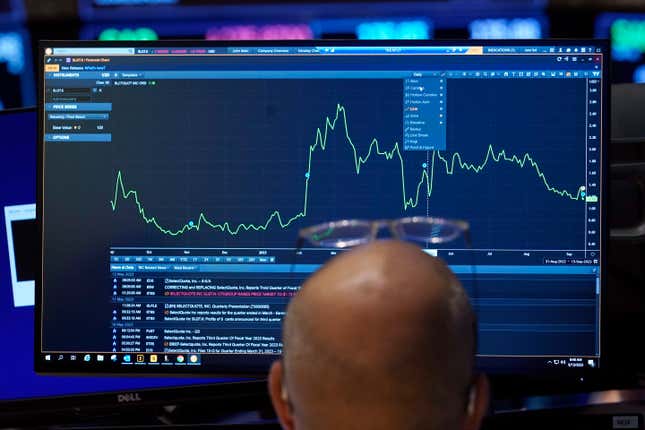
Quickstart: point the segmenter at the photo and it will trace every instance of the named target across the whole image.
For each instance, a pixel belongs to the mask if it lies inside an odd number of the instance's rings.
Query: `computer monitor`
[[[3,185],[0,189],[0,295],[0,382],[0,416],[5,424],[5,412],[16,414],[33,406],[32,402],[50,402],[47,407],[55,400],[59,406],[79,406],[81,395],[87,407],[88,394],[113,393],[100,398],[100,402],[117,401],[117,392],[158,388],[181,387],[197,384],[211,384],[225,380],[213,378],[126,378],[56,377],[37,375],[34,369],[33,353],[34,337],[34,283],[38,251],[38,243],[35,217],[37,116],[35,108],[0,111],[0,152],[0,177]],[[147,392],[138,396],[142,402],[153,396],[158,400],[174,398],[172,391],[164,394]],[[210,388],[214,393],[223,389]],[[182,395],[188,394],[185,388]]]
[[[603,365],[601,309],[604,285],[605,183],[607,128],[607,45],[604,41],[318,42],[261,43],[167,42],[141,43],[45,42],[41,43],[40,158],[38,215],[42,228],[42,271],[37,281],[38,315],[37,369],[46,372],[227,373],[264,373],[281,351],[280,327],[285,307],[305,277],[342,250],[306,246],[295,254],[298,229],[328,220],[392,218],[433,215],[470,221],[473,247],[457,242],[423,248],[445,260],[467,288],[479,317],[479,367],[492,373],[577,375]]]

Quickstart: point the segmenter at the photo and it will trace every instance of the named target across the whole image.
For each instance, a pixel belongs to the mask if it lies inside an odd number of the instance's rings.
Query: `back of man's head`
[[[289,305],[283,328],[283,361],[274,363],[270,377],[270,390],[276,411],[284,428],[309,429],[444,429],[477,428],[486,409],[487,391],[485,378],[474,380],[475,318],[467,297],[454,274],[439,260],[428,255],[416,246],[396,241],[379,241],[341,254],[332,260],[308,279]]]

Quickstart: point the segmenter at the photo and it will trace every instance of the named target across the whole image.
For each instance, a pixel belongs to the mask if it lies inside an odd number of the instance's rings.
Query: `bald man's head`
[[[414,245],[396,241],[379,241],[341,254],[332,260],[309,278],[289,305],[283,328],[283,365],[281,369],[282,398],[287,392],[295,428],[402,428],[459,428],[465,417],[466,402],[471,381],[475,346],[475,319],[466,295],[455,276],[441,261],[428,255]]]

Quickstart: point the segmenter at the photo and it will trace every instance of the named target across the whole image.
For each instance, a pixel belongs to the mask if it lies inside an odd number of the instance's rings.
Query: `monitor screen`
[[[37,368],[48,371],[210,373],[263,373],[281,351],[280,327],[288,299],[296,293],[304,278],[342,250],[309,246],[295,250],[298,229],[331,220],[390,218],[433,215],[470,221],[473,246],[457,241],[423,248],[445,260],[467,288],[479,317],[479,367],[492,372],[571,371],[601,366],[601,307],[604,247],[603,185],[607,123],[606,46],[601,42],[507,41],[443,42],[326,42],[266,43],[165,42],[143,43],[44,43],[41,48],[43,97],[40,101],[41,188],[37,213],[42,222],[42,277],[37,280],[40,309]],[[87,359],[70,362],[72,353]]]
[[[115,391],[212,383],[221,380],[210,378],[190,379],[164,378],[120,378],[54,377],[37,375],[34,370],[33,350],[34,340],[34,274],[36,269],[38,244],[35,217],[36,179],[36,149],[37,127],[36,110],[32,109],[0,112],[0,149],[3,155],[0,159],[0,174],[3,184],[11,184],[0,188],[0,217],[5,217],[0,224],[0,327],[0,397],[0,405],[8,401],[26,400]]]

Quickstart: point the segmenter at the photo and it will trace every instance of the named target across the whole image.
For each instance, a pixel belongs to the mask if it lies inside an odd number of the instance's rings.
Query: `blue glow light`
[[[625,19],[626,18],[617,19],[612,23],[610,28],[612,47],[612,53],[614,61],[629,61],[634,62],[639,61],[643,52],[645,52],[645,19],[641,18]]]
[[[356,32],[358,39],[377,39],[381,40],[386,39],[430,39],[432,36],[432,27],[428,22],[420,20],[412,20],[410,21],[386,21],[364,22],[359,24],[356,28]]]
[[[470,37],[474,39],[538,39],[542,37],[542,29],[539,20],[535,18],[517,18],[515,19],[481,19],[473,20],[469,25]]]
[[[633,76],[633,79],[634,83],[645,83],[645,65],[641,65],[635,69]]]
[[[0,62],[6,62],[8,72],[15,75],[21,74],[25,66],[25,62],[23,41],[21,36],[19,33],[12,32],[8,33],[0,33]]]
[[[179,3],[179,0],[94,0],[94,3],[98,6],[123,6],[146,5],[162,5],[175,4]]]

